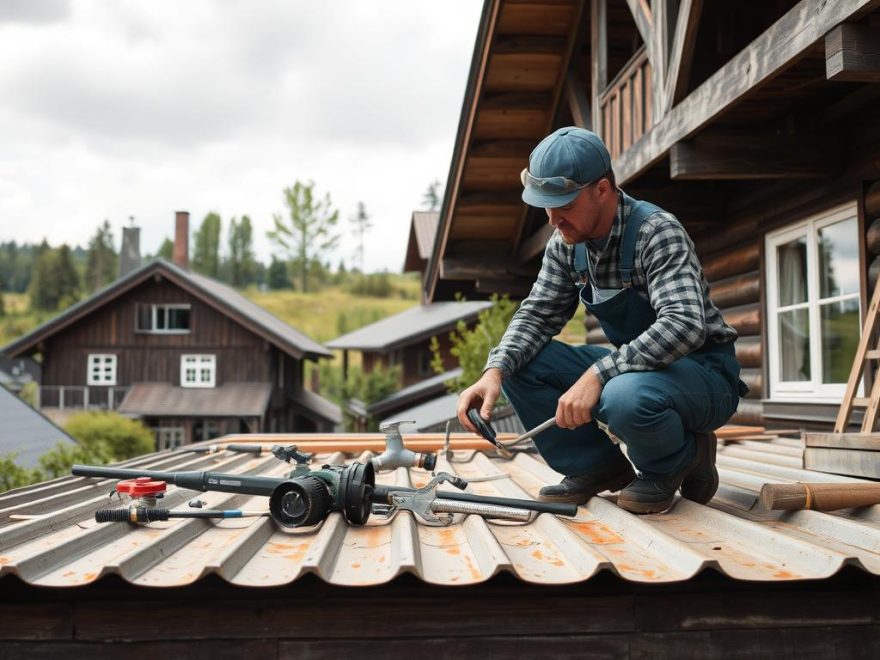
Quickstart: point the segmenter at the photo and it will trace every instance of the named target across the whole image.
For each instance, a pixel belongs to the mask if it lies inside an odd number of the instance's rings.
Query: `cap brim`
[[[527,186],[523,189],[521,197],[524,202],[532,206],[540,208],[555,208],[567,205],[576,199],[581,191],[580,189],[571,192],[555,194],[546,193],[531,187]]]

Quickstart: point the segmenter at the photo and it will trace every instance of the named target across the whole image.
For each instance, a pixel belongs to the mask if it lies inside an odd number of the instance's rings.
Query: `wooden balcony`
[[[652,69],[647,56],[647,50],[643,46],[611,82],[608,87],[599,97],[599,116],[601,120],[600,134],[614,159],[624,152],[652,127]]]
[[[127,392],[128,387],[90,386],[41,386],[37,389],[35,407],[42,410],[50,409],[65,410],[116,410]]]

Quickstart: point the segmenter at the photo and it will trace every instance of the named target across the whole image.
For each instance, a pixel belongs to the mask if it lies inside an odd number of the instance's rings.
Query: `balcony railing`
[[[94,410],[116,410],[128,391],[128,387],[69,386],[39,386],[36,391],[36,409],[52,408],[62,410],[69,409]]]
[[[652,125],[653,100],[652,95],[652,70],[644,45],[610,83],[608,87],[599,97],[599,111],[601,119],[601,135],[609,149],[612,158],[616,158],[641,137]]]

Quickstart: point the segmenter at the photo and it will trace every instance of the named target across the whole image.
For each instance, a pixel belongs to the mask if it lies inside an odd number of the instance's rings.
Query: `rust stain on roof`
[[[706,507],[679,498],[666,515],[636,516],[618,508],[609,492],[582,505],[574,519],[541,514],[526,524],[457,515],[451,527],[432,527],[400,511],[389,520],[373,517],[365,527],[352,527],[338,513],[311,529],[279,529],[268,517],[220,521],[178,519],[141,526],[95,524],[93,511],[105,506],[112,481],[71,477],[57,481],[48,491],[43,484],[0,495],[0,575],[16,575],[32,585],[81,586],[113,573],[132,583],[156,588],[188,584],[213,574],[240,586],[282,586],[310,573],[327,582],[343,585],[376,585],[408,572],[433,585],[479,584],[504,571],[522,580],[542,584],[564,584],[584,581],[601,571],[611,571],[630,581],[649,582],[684,581],[711,567],[739,580],[782,581],[825,578],[849,563],[880,575],[880,506],[840,512],[768,512],[757,509],[757,493],[765,481],[854,481],[847,478],[806,471],[794,465],[803,445],[794,438],[720,447],[718,462],[722,482],[716,497]],[[519,498],[536,497],[538,488],[561,478],[536,456],[522,454],[508,461],[474,451],[465,463],[440,461],[438,468],[468,476],[499,474],[507,478],[470,485],[469,492]],[[278,476],[290,469],[273,458],[232,455],[203,456],[164,452],[132,462],[147,469],[223,471]],[[201,495],[211,508],[238,507],[256,509],[267,506],[266,498],[210,493]],[[333,447],[333,436],[329,436],[314,464],[367,459],[370,453],[339,454]],[[423,470],[400,471],[379,475],[382,483],[421,484],[428,480]],[[169,486],[165,506],[182,507],[194,493]],[[296,444],[295,436],[274,440]],[[34,512],[27,520],[13,517]]]

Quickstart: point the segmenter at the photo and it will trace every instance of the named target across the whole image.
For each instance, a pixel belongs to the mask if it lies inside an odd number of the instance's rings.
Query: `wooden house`
[[[331,356],[330,351],[226,285],[186,269],[186,249],[178,249],[175,263],[160,259],[140,267],[1,349],[6,356],[39,356],[42,370],[38,407],[56,417],[63,412],[98,408],[140,418],[155,431],[159,450],[235,432],[331,431],[342,421],[338,406],[303,388],[303,362]],[[187,229],[178,224],[177,244],[184,242]]]
[[[618,184],[632,196],[653,202],[676,214],[693,238],[716,303],[740,335],[736,348],[751,392],[732,421],[741,423],[822,428],[832,423],[844,391],[873,283],[880,272],[880,13],[876,0],[772,0],[710,3],[699,0],[555,0],[551,2],[487,0],[482,17],[435,242],[426,272],[425,297],[431,301],[449,300],[459,291],[471,299],[497,292],[526,296],[551,231],[542,212],[521,203],[519,175],[538,140],[560,126],[579,125],[599,133],[612,151]],[[606,342],[594,318],[586,317],[587,341]]]

